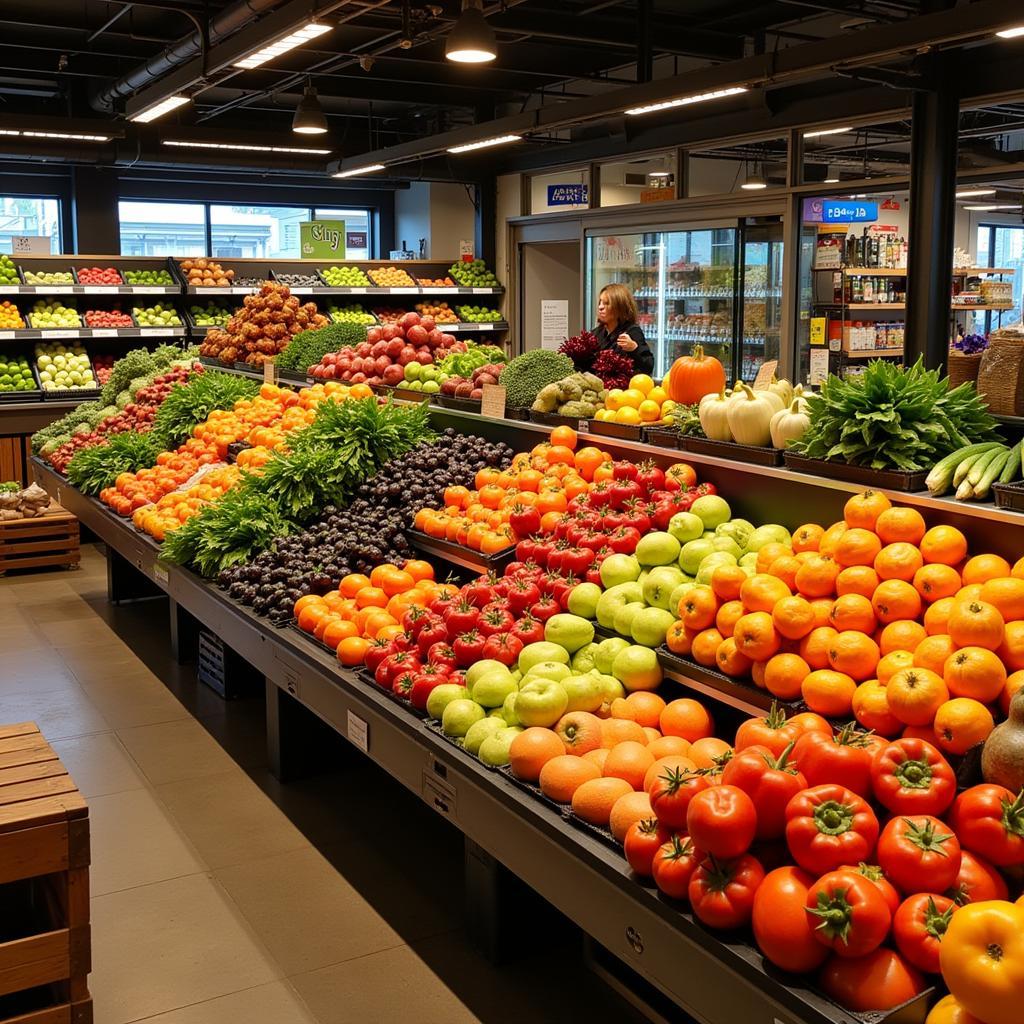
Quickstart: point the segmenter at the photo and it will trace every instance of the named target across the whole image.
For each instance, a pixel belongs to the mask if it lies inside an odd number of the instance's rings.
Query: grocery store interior
[[[511,1024],[584,1020],[628,1024],[1019,1024],[1024,969],[1024,9],[997,0],[38,0],[0,10],[0,1024]]]

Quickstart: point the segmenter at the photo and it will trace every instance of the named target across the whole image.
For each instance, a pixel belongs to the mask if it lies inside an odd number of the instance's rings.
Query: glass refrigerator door
[[[744,231],[743,254],[743,283],[741,375],[744,380],[752,382],[764,361],[778,360],[780,349],[782,289],[782,225],[749,225]]]

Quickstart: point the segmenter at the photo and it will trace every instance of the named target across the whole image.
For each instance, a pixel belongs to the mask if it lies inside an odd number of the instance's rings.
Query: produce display
[[[24,489],[15,483],[0,484],[0,522],[41,516],[47,512],[51,505],[51,499],[47,492],[35,483]]]
[[[85,267],[76,269],[78,283],[83,285],[116,286],[123,284],[124,282],[119,271],[113,267]]]
[[[537,399],[540,392],[545,386],[556,383],[573,372],[573,362],[567,356],[542,349],[534,349],[514,358],[506,366],[498,382],[506,388],[506,403],[509,408],[528,409]]]
[[[110,378],[115,360],[113,355],[109,354],[90,354],[93,370],[98,383],[101,387],[107,383]]]
[[[57,271],[49,272],[25,270],[23,275],[25,283],[29,285],[66,285],[74,283],[74,276],[72,271]]]
[[[328,307],[327,314],[332,321],[338,323],[354,323],[368,325],[372,325],[377,322],[376,317],[358,303],[344,305],[333,305]]]
[[[399,307],[376,307],[371,311],[378,322],[385,325],[397,323],[407,314],[406,310]]]
[[[498,322],[503,320],[503,314],[498,310],[490,307],[466,304],[456,305],[456,312],[460,320],[469,323],[479,323]]]
[[[176,308],[158,303],[148,307],[137,306],[133,308],[133,315],[138,327],[153,327],[184,326]]]
[[[730,393],[723,388],[718,394],[711,393],[702,397],[698,405],[698,419],[704,435],[713,440],[735,442],[739,444],[784,449],[803,438],[809,424],[808,402],[811,393],[805,394],[801,384],[794,387],[786,380],[773,380],[767,387],[756,390],[741,382]]]
[[[218,327],[224,326],[232,315],[232,310],[220,304],[211,301],[203,305],[190,305],[188,312],[195,326]]]
[[[274,278],[276,282],[286,285],[293,288],[311,288],[320,286],[321,282],[319,277],[315,274],[285,273],[275,273]]]
[[[455,280],[460,287],[498,287],[499,283],[493,273],[487,269],[484,261],[478,259],[471,261],[453,263],[448,272],[449,277]]]
[[[183,273],[189,286],[230,286],[233,282],[235,274],[234,270],[225,270],[220,263],[205,257],[200,257],[193,259],[185,259],[179,263],[179,268]]]
[[[658,385],[647,375],[639,374],[630,378],[625,389],[615,388],[605,392],[603,398],[604,408],[598,408],[594,415],[597,420],[631,424],[646,423],[660,423],[668,425],[674,423],[675,402],[667,396],[663,385]]]
[[[459,322],[459,315],[451,308],[447,302],[438,302],[434,304],[423,302],[416,304],[415,309],[421,316],[429,316],[433,318],[436,323],[455,323]]]
[[[319,270],[320,276],[329,287],[369,287],[371,283],[368,277],[360,268],[353,266],[333,266]]]
[[[82,326],[77,310],[72,306],[67,306],[54,299],[39,299],[33,305],[28,317],[29,326],[38,329],[57,329],[78,328]]]
[[[421,277],[417,277],[417,281],[420,287],[441,288],[445,288],[456,287],[456,282],[449,276],[442,278],[433,279]]]
[[[101,310],[91,309],[84,312],[82,319],[86,328],[124,328],[136,326],[131,315],[120,310]]]
[[[477,401],[482,399],[484,385],[497,384],[504,366],[504,362],[481,365],[472,370],[469,378],[459,375],[449,375],[442,372],[435,378],[439,383],[439,393],[444,396]],[[406,367],[407,378],[405,386],[415,388],[416,381],[408,380],[409,368]],[[429,389],[423,384],[422,391],[435,391],[434,387]],[[418,369],[416,375],[423,376]],[[424,372],[430,369],[425,367]]]
[[[13,392],[38,391],[38,387],[27,359],[21,356],[4,357],[0,354],[0,393]]]
[[[325,326],[303,331],[295,335],[284,350],[274,359],[278,369],[294,371],[304,374],[313,366],[317,364],[329,353],[336,352],[347,347],[355,346],[366,340],[366,329],[355,323],[330,323]]]
[[[15,285],[20,283],[17,267],[9,255],[5,254],[0,254],[0,285]]]
[[[35,347],[34,353],[37,373],[43,391],[64,390],[92,390],[98,387],[87,353],[81,345],[75,345],[70,348],[60,344],[38,343]]]
[[[5,300],[0,303],[0,329],[20,329],[26,326],[25,322],[17,306],[8,300]]]
[[[123,274],[125,283],[129,285],[148,286],[172,286],[176,283],[168,270],[162,268],[157,270],[145,269],[126,269]]]
[[[416,287],[416,282],[404,269],[397,267],[379,267],[368,270],[368,275],[374,285],[381,287]]]

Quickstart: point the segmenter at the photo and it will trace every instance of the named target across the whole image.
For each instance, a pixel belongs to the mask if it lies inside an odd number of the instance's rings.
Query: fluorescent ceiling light
[[[509,134],[481,140],[476,142],[448,148],[447,152],[457,154],[490,147],[521,140],[521,136],[513,134]]]
[[[238,144],[198,141],[174,140],[164,140],[163,144],[172,147],[238,151],[268,152],[309,155],[329,155],[333,150],[324,149],[246,144]]]
[[[1019,202],[1014,204],[1001,204],[979,205],[965,205],[964,209],[970,211],[984,211],[1009,210],[1018,210],[1022,208]]]
[[[847,133],[854,129],[850,126],[833,128],[804,132],[803,137],[804,139]]]
[[[649,172],[649,177],[656,178],[666,178],[671,176],[671,172],[663,170],[661,171],[655,171]]]
[[[719,98],[731,96],[747,92],[747,87],[731,87],[722,89],[674,99],[627,109],[623,112],[628,115],[638,115],[702,102]]]
[[[955,192],[956,198],[961,198],[976,197],[995,194],[997,190],[994,188],[982,188],[978,189],[974,189]]]
[[[345,178],[379,171],[385,169],[385,164],[371,164],[339,172],[333,175],[334,178]]]
[[[71,133],[44,131],[0,129],[0,135],[30,138],[57,139],[71,141],[96,142],[106,142],[110,141],[111,136],[80,133]]]
[[[141,123],[148,123],[181,106],[190,102],[190,97],[182,95],[172,95],[129,117],[130,121]]]
[[[253,69],[332,30],[333,26],[320,23],[311,23],[296,31],[285,36],[242,59],[235,62],[233,66],[240,69]]]
[[[837,177],[830,177],[823,180],[823,183],[832,184],[839,183],[840,179]]]
[[[1003,30],[996,33],[998,37],[1009,39],[1016,38],[1024,36],[1024,25]]]

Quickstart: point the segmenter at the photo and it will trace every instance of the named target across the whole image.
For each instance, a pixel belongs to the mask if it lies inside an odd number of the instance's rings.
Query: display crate
[[[787,451],[782,454],[786,467],[795,471],[872,487],[886,488],[896,491],[911,492],[925,490],[928,470],[911,471],[891,470],[877,470],[866,467],[851,465],[843,462],[815,459]]]
[[[408,530],[408,536],[413,546],[426,554],[435,556],[458,566],[482,573],[493,571],[502,573],[506,564],[515,559],[515,545],[490,555],[445,539],[431,537],[419,530]]]
[[[756,465],[769,466],[781,466],[784,459],[782,450],[771,447],[749,445],[692,436],[684,436],[680,438],[679,447],[685,451],[725,458]]]
[[[78,520],[55,504],[51,512],[37,517],[0,521],[0,577],[13,570],[55,567],[76,568],[80,561],[79,528]]]
[[[1007,483],[993,482],[992,489],[996,507],[1020,512],[1024,512],[1024,483]]]
[[[681,448],[682,435],[672,426],[653,426],[644,428],[643,433],[644,440],[648,443],[664,448]]]

